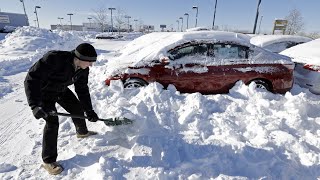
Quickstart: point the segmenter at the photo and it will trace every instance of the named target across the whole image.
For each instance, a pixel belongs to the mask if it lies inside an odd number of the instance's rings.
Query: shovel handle
[[[102,121],[108,126],[115,126],[119,125],[132,124],[133,121],[124,117],[114,117],[116,118],[100,119],[100,118],[97,120]],[[86,116],[84,116],[71,114],[56,112],[49,112],[49,115],[54,116],[62,116],[74,118],[85,119],[90,119]]]
[[[50,112],[49,115],[54,116],[62,116],[74,118],[85,119],[89,119],[89,117],[85,116],[71,114],[56,112]],[[114,118],[102,119],[99,118],[98,120],[103,121],[114,121]]]

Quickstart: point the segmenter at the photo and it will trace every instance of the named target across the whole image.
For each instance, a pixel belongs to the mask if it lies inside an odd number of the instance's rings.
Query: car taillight
[[[302,67],[305,69],[309,69],[308,70],[320,72],[320,66],[314,65],[306,64]]]

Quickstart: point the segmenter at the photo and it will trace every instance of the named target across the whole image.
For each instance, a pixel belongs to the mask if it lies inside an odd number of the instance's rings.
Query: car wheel
[[[263,89],[268,90],[266,91],[271,91],[270,85],[265,81],[263,80],[254,80],[251,82],[255,82],[256,86],[256,88]]]
[[[138,78],[130,78],[126,80],[125,80],[124,84],[124,88],[137,88],[141,87],[149,85],[148,84],[148,83],[142,79]]]

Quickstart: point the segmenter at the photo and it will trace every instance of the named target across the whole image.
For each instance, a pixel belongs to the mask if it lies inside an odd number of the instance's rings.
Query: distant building
[[[140,29],[141,32],[153,32],[155,29],[153,25],[143,25]]]
[[[72,29],[73,31],[83,31],[83,27],[84,29],[83,25],[72,25],[72,27],[71,29],[71,25],[61,25],[57,24],[59,25],[51,25],[51,30],[59,29],[63,30],[68,31]]]
[[[101,27],[101,25],[97,23],[83,23],[83,25],[72,25],[72,30],[77,31],[87,31],[102,32]],[[51,30],[59,29],[64,30],[66,31],[71,30],[71,25],[66,24],[60,25],[61,24],[57,24],[55,25],[51,25]],[[107,24],[105,24],[104,27],[104,32],[111,32],[112,30],[111,26]],[[115,26],[113,29],[114,33],[115,31],[116,33],[117,29]],[[125,31],[127,30],[122,30]]]
[[[29,23],[27,18],[25,14],[10,13],[6,12],[0,12],[0,31],[6,31],[6,29],[14,29],[18,27],[27,26],[29,26]]]

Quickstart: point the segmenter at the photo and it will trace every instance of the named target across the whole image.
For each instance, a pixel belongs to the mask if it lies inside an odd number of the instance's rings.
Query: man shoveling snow
[[[89,121],[95,122],[99,119],[92,106],[88,85],[89,65],[90,67],[97,58],[97,54],[95,48],[91,45],[87,43],[82,43],[76,47],[76,49],[72,51],[50,51],[47,53],[31,67],[25,79],[25,92],[27,97],[28,103],[31,108],[36,119],[44,118],[46,122],[44,129],[42,149],[42,158],[44,163],[42,166],[51,174],[57,175],[63,171],[63,167],[56,161],[58,155],[57,152],[57,141],[59,125],[58,116],[51,116],[52,112],[56,112],[55,102],[57,103],[71,114],[78,116],[84,116],[84,112],[85,112]],[[88,131],[85,120],[86,119],[74,117],[72,119],[76,129],[77,138],[84,138],[98,133],[96,132]],[[67,87],[73,83],[77,94],[78,98],[74,95],[74,93]]]

